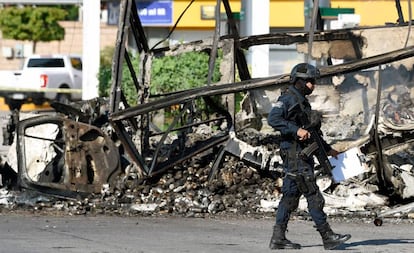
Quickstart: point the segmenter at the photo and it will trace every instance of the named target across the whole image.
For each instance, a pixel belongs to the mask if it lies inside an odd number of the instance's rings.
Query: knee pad
[[[324,200],[323,196],[320,191],[318,191],[306,197],[308,201],[308,208],[311,209],[315,209],[322,210],[325,204],[325,200]]]

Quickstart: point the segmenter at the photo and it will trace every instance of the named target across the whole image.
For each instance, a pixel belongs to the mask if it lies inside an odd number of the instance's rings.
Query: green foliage
[[[111,67],[112,65],[113,56],[115,51],[115,48],[112,46],[108,46],[101,50],[100,57],[100,62],[101,66],[107,66]]]
[[[98,76],[99,84],[98,90],[100,98],[101,97],[109,97],[110,93],[109,95],[111,84],[111,75],[112,75],[110,66],[104,66],[100,65]]]
[[[208,54],[201,52],[191,52],[176,56],[169,56],[161,58],[155,58],[152,65],[151,90],[151,94],[159,94],[199,87],[206,85],[208,73]],[[98,75],[99,83],[99,96],[109,96],[111,85],[111,77],[112,59],[114,48],[108,47],[101,51],[100,68]],[[125,62],[123,63],[122,84],[122,89],[130,105],[137,105],[137,93],[129,70]],[[219,63],[221,58],[221,54],[215,65],[212,81],[216,82],[220,80]],[[131,56],[132,64],[137,75],[139,72],[139,56]]]
[[[110,96],[110,91],[112,83],[112,59],[114,52],[114,47],[107,47],[101,51],[100,58],[100,67],[98,75],[99,85],[99,96],[106,97]],[[132,105],[137,105],[137,92],[130,72],[126,63],[124,61],[123,66],[122,79],[121,84],[121,88],[126,97],[129,104]],[[139,63],[139,57],[131,56],[132,65],[134,66],[134,70],[138,75]]]
[[[36,42],[39,41],[45,41],[45,42],[64,39],[65,32],[63,27],[60,26],[57,21],[63,20],[66,14],[66,11],[56,8],[52,8],[40,7],[36,8],[30,7],[19,8],[13,7],[7,8],[0,11],[0,28],[5,38],[20,40],[27,40]]]
[[[56,8],[59,8],[64,10],[68,13],[67,14],[64,19],[65,20],[71,21],[75,21],[79,20],[79,6],[77,5],[55,5]]]
[[[130,72],[126,63],[124,61],[123,66],[123,71],[122,75],[121,88],[126,97],[128,103],[132,106],[137,104],[137,92]],[[137,76],[139,72],[139,62],[140,58],[136,56],[131,56],[131,61],[135,72]]]
[[[111,86],[112,66],[112,60],[114,52],[114,47],[107,47],[102,50],[101,49],[100,58],[100,66],[98,74],[99,86],[99,96],[104,97],[109,97],[109,94]]]
[[[160,94],[199,87],[207,84],[209,57],[208,53],[200,52],[187,52],[189,53],[184,53],[177,56],[168,56],[161,58],[155,58],[152,65],[151,84],[151,94]],[[216,82],[220,80],[219,61],[220,63],[221,53],[216,61],[212,79],[212,82]]]

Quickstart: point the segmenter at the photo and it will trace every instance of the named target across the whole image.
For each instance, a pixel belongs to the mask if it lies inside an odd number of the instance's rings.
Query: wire
[[[79,10],[78,12],[78,20],[73,21],[73,25],[72,29],[73,29],[71,40],[69,46],[69,51],[68,53],[69,55],[72,54],[72,50],[73,48],[74,42],[76,31],[79,28],[77,24],[79,21]],[[82,2],[81,4],[82,0],[78,0],[78,3],[76,4],[80,9],[82,4]],[[82,14],[83,16],[83,13]]]
[[[172,28],[169,33],[165,38],[154,45],[151,49],[151,51],[157,46],[168,39],[169,39],[169,38],[174,31],[179,22],[185,13],[193,3],[196,0],[191,0],[191,1],[180,15],[176,22]]]
[[[408,29],[407,37],[406,39],[405,46],[403,47],[407,47],[408,41],[410,36],[412,23],[412,13],[411,0],[408,0],[408,5],[409,11],[408,9],[409,14]]]

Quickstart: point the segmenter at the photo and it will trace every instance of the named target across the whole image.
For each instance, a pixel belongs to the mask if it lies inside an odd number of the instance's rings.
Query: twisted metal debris
[[[195,216],[222,212],[239,213],[260,213],[271,212],[277,208],[281,171],[277,134],[263,124],[266,103],[264,93],[270,91],[274,97],[289,82],[289,75],[285,74],[264,78],[251,78],[243,50],[260,44],[298,44],[298,51],[308,40],[308,33],[297,32],[254,36],[239,38],[228,1],[224,1],[231,33],[215,41],[206,40],[163,48],[150,48],[139,19],[134,1],[122,1],[119,30],[113,62],[111,95],[109,101],[99,99],[66,105],[55,103],[51,105],[56,110],[45,115],[32,115],[25,120],[20,112],[15,112],[8,123],[6,141],[13,145],[7,158],[2,160],[2,184],[9,189],[35,192],[73,200],[68,202],[50,202],[31,197],[21,198],[5,192],[6,205],[10,207],[24,203],[42,209],[64,209],[76,213],[175,213]],[[413,97],[412,70],[414,47],[404,47],[381,54],[364,57],[365,39],[362,34],[373,32],[367,28],[354,30],[348,29],[315,33],[313,45],[324,50],[321,42],[328,42],[330,57],[353,59],[338,65],[321,66],[321,88],[324,94],[317,94],[310,98],[324,114],[326,137],[342,151],[358,146],[366,157],[367,169],[364,174],[337,185],[324,176],[318,180],[332,213],[340,213],[343,208],[366,215],[388,203],[388,196],[408,199],[414,196],[410,181],[413,177],[413,122],[412,101]],[[153,96],[149,93],[152,59],[166,55],[174,55],[189,51],[214,52],[213,46],[218,44],[224,55],[220,66],[226,70],[219,83],[198,88]],[[130,106],[121,82],[124,62],[134,81],[136,104]],[[173,120],[162,129],[155,120],[171,109],[176,110]],[[237,92],[245,94],[241,112],[235,112],[234,97]],[[141,59],[140,69],[134,69],[130,57],[137,50]],[[332,49],[343,45],[348,45],[341,51]],[[241,81],[235,82],[236,71],[235,66]],[[219,103],[216,96],[225,97]],[[327,101],[332,103],[328,108],[324,107]],[[352,201],[352,207],[342,205]],[[209,108],[210,112],[199,110],[203,108]],[[382,27],[391,31],[394,27]]]

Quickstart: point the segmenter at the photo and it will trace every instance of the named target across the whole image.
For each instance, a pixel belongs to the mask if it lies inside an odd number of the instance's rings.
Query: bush
[[[184,53],[177,56],[168,56],[161,58],[155,58],[152,65],[151,84],[150,90],[151,94],[160,94],[189,89],[203,86],[207,84],[209,56],[206,52],[189,52],[188,53]],[[221,54],[216,61],[212,79],[212,82],[218,82],[220,79],[219,63],[221,58]]]
[[[189,89],[203,86],[207,84],[209,55],[204,52],[190,52],[175,56],[168,56],[160,58],[153,58],[150,93],[154,95]],[[101,51],[100,68],[98,75],[99,83],[99,95],[104,97],[110,95],[110,91],[112,79],[112,57],[115,49],[111,47]],[[137,95],[134,84],[127,66],[124,62],[122,78],[122,88],[129,104],[134,106],[137,102]],[[220,79],[219,63],[221,59],[221,53],[216,61],[212,81],[217,83]],[[132,56],[131,59],[136,73],[139,74],[139,56]]]
[[[98,75],[99,85],[98,89],[99,93],[99,96],[104,97],[108,97],[110,93],[111,84],[112,80],[111,78],[112,72],[112,60],[114,52],[114,47],[106,47],[101,51],[100,58],[100,66]]]

